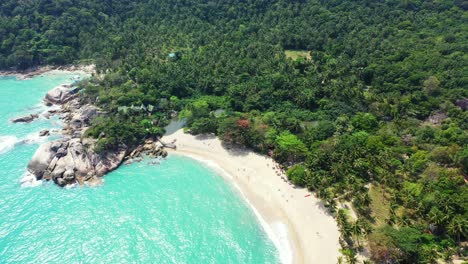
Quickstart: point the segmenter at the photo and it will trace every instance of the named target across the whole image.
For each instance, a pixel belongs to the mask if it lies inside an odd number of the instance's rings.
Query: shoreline
[[[96,139],[82,137],[90,125],[91,120],[103,113],[99,107],[88,103],[82,103],[77,95],[78,88],[71,84],[62,84],[48,91],[43,99],[43,104],[48,108],[54,108],[43,112],[39,115],[48,119],[52,116],[57,116],[63,122],[63,126],[58,132],[59,138],[51,141],[46,141],[40,145],[29,162],[25,173],[20,182],[25,185],[37,186],[36,181],[51,180],[60,187],[64,187],[77,184],[94,186],[102,183],[102,176],[115,169],[121,164],[128,148],[120,147],[113,151],[97,154],[94,150]],[[94,65],[85,65],[51,70],[47,67],[43,68],[48,70],[35,71],[41,76],[59,74],[75,74],[81,77],[90,75],[94,73]],[[32,122],[40,116],[31,114],[29,119],[20,122]],[[45,129],[44,136],[48,136],[50,131]]]
[[[72,73],[74,72],[87,74],[91,74],[95,73],[95,64],[88,64],[86,65],[78,65],[56,66],[41,66],[28,69],[23,71],[13,70],[0,70],[0,76],[11,76],[15,77],[20,80],[24,80],[36,77],[45,74],[62,73],[67,72]]]
[[[177,150],[166,149],[171,153],[184,155],[196,159],[213,168],[239,190],[242,196],[253,211],[263,228],[278,250],[280,259],[284,263],[336,263],[338,258],[340,246],[338,240],[340,235],[334,218],[327,213],[321,201],[310,194],[306,189],[294,188],[287,182],[283,181],[280,176],[276,174],[275,167],[276,163],[270,158],[247,150],[224,148],[220,140],[213,136],[195,136],[184,134],[180,128],[175,133],[163,136],[165,140],[176,140]],[[71,71],[71,69],[49,69],[45,71],[37,72],[35,76],[48,73]],[[65,106],[61,104],[62,114],[67,110]],[[74,68],[74,73],[81,70],[78,68]]]
[[[218,164],[210,160],[204,159],[202,157],[186,152],[178,152],[172,149],[169,153],[189,158],[197,161],[208,167],[226,180],[235,190],[247,204],[259,222],[265,232],[278,251],[279,258],[283,264],[290,264],[295,260],[294,255],[298,254],[291,243],[292,236],[294,236],[294,242],[297,239],[295,234],[288,234],[287,226],[281,222],[275,222],[279,230],[273,230],[273,226],[267,222],[264,216],[259,212],[255,206],[249,199],[247,195],[233,178],[233,176],[226,171]],[[284,230],[284,234],[277,234],[281,229]]]
[[[263,226],[265,231],[277,248],[283,263],[336,263],[340,254],[339,233],[335,219],[328,214],[321,201],[312,195],[305,197],[311,193],[304,188],[295,188],[281,179],[274,169],[276,163],[269,157],[260,155],[248,150],[234,149],[226,149],[218,138],[214,136],[195,136],[183,133],[182,128],[162,138],[169,141],[176,140],[177,150],[168,150],[169,154],[184,155],[202,162],[216,171],[238,189],[245,200],[251,206],[259,221]]]

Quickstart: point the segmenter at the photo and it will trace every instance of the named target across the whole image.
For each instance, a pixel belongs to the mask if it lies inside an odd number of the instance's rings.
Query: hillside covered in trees
[[[329,1],[311,0],[232,0],[218,1],[196,0],[46,0],[32,1],[3,0],[0,4],[0,69],[21,70],[40,65],[58,65],[88,62],[95,63],[99,74],[83,85],[86,89],[82,99],[102,106],[110,115],[97,121],[87,135],[99,138],[100,149],[111,149],[122,143],[133,146],[150,136],[161,136],[174,111],[185,118],[191,133],[214,133],[228,144],[244,145],[262,153],[269,153],[287,168],[288,177],[295,184],[313,190],[336,216],[342,233],[343,254],[347,262],[355,263],[355,253],[369,247],[371,260],[376,263],[433,263],[437,260],[450,260],[453,256],[466,257],[466,241],[468,237],[468,193],[466,179],[468,172],[468,12],[468,2],[464,0],[421,1],[417,0],[333,0]],[[354,219],[338,204],[350,203],[358,217]]]

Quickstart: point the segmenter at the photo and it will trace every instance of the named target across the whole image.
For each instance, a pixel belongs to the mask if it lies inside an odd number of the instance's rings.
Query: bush
[[[299,161],[303,159],[307,153],[307,149],[304,143],[296,136],[288,131],[282,133],[276,137],[276,143],[275,156],[283,161]]]
[[[197,119],[192,123],[190,127],[193,134],[213,133],[215,133],[217,129],[217,123],[216,119],[212,118],[200,118],[198,119]]]
[[[306,170],[304,166],[300,164],[296,164],[287,170],[286,174],[289,180],[291,180],[295,185],[299,186],[304,187],[306,183],[305,179],[306,177]]]
[[[378,122],[376,118],[376,117],[369,113],[357,113],[356,115],[351,118],[351,123],[355,129],[369,132],[373,131],[378,128]]]

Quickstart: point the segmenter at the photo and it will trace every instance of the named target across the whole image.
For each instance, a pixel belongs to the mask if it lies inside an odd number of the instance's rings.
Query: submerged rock
[[[14,123],[27,123],[31,122],[39,117],[37,114],[30,114],[30,115],[22,117],[12,119],[11,121]]]
[[[50,131],[48,130],[43,130],[39,132],[39,136],[41,136],[41,137],[50,135]]]

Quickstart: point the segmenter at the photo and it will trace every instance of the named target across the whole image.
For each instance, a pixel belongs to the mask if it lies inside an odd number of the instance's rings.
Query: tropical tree
[[[452,236],[459,242],[461,241],[461,238],[466,238],[468,233],[468,221],[465,217],[458,215],[457,215],[450,221],[447,227],[447,229],[448,233]]]
[[[275,155],[279,160],[288,161],[299,161],[305,158],[306,152],[307,154],[307,149],[304,143],[295,135],[287,131],[286,131],[277,136],[275,144],[276,146],[275,151]]]
[[[360,239],[363,234],[363,230],[362,228],[361,221],[360,223],[359,220],[352,224],[351,223],[350,231],[358,245],[359,248],[360,246]]]
[[[306,180],[306,173],[307,173],[304,166],[300,164],[296,164],[289,168],[286,173],[288,178],[289,179],[296,185],[301,186],[305,186]]]

